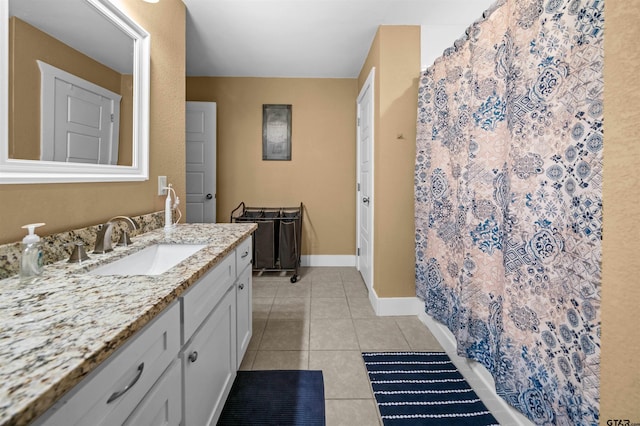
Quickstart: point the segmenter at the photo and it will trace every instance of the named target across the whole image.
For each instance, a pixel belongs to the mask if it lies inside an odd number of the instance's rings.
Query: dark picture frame
[[[291,161],[292,105],[288,104],[263,104],[263,139],[262,143],[263,151],[263,160],[270,160]]]

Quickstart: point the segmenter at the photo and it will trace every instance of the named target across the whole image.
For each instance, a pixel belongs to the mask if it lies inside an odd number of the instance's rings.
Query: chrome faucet
[[[96,241],[93,253],[105,253],[113,250],[111,237],[113,229],[113,224],[115,221],[122,220],[128,223],[130,232],[138,228],[135,223],[131,218],[124,216],[115,216],[102,225],[97,234]],[[120,240],[119,245],[127,245],[131,243],[126,230],[124,230]]]

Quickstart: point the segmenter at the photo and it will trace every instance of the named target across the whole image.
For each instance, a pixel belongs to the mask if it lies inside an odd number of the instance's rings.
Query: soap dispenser
[[[34,233],[35,228],[45,225],[44,223],[35,223],[22,226],[23,229],[28,229],[28,235],[23,238],[22,243],[22,253],[20,263],[20,279],[24,282],[29,282],[41,275],[43,268],[43,254],[42,245],[40,241],[40,237]]]

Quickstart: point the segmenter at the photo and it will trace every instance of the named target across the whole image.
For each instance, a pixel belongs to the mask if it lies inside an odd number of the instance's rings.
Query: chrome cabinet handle
[[[244,289],[244,283],[240,283],[239,285],[239,289],[242,290]]]
[[[199,352],[195,351],[190,354],[189,354],[188,358],[190,362],[195,363],[198,357],[198,353]]]
[[[247,251],[245,251],[241,256],[242,259],[246,258],[248,256],[249,252]]]
[[[136,376],[134,378],[131,383],[130,383],[121,390],[113,393],[109,398],[107,401],[107,405],[108,404],[112,402],[120,397],[125,394],[128,390],[132,388],[140,378],[143,372],[144,368],[144,363],[143,361],[138,367]]]
[[[370,199],[368,198],[370,197],[363,197],[362,202],[366,204],[369,204]]]

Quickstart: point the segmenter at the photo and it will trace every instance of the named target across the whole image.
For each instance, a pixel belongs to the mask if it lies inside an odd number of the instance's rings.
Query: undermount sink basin
[[[155,244],[125,257],[91,270],[88,274],[97,275],[159,275],[170,269],[206,246],[205,244]]]

